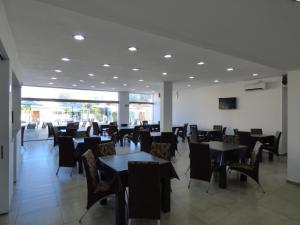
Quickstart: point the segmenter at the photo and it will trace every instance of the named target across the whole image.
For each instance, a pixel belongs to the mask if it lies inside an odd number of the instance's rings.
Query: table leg
[[[223,165],[219,167],[219,187],[223,189],[226,189],[227,187],[227,179],[226,166],[224,165],[223,167]]]
[[[81,157],[78,161],[78,173],[81,174],[83,173],[83,167],[82,160]]]
[[[161,208],[163,212],[170,212],[170,200],[171,184],[170,178],[163,178],[161,182]]]
[[[269,157],[269,161],[273,161],[273,154],[269,152],[268,155],[269,155],[268,159]]]
[[[125,209],[125,203],[126,205],[125,198],[125,189],[121,189],[116,195],[116,202],[115,213],[116,219],[115,217],[116,223],[116,225],[124,225],[126,224]]]

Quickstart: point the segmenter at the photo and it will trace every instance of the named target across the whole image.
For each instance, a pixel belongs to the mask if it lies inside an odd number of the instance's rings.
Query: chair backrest
[[[253,140],[251,136],[251,133],[246,131],[238,131],[237,134],[239,137],[239,141],[240,145],[245,145],[249,147],[249,149],[252,149],[253,145],[254,145]]]
[[[260,128],[251,128],[250,133],[253,134],[259,134],[257,135],[263,134],[263,130]]]
[[[129,214],[129,218],[158,219],[156,220],[160,219],[161,201],[161,197],[160,190],[161,192],[160,183],[160,168],[159,163],[155,162],[138,162],[132,161],[128,163],[128,176],[129,198],[128,204]]]
[[[222,131],[223,127],[222,125],[213,125],[213,130],[216,131]]]
[[[87,150],[82,156],[82,160],[84,165],[86,177],[88,191],[88,195],[93,195],[100,181],[98,172],[96,160],[92,152],[92,150]]]
[[[97,152],[94,152],[95,157],[99,157],[111,155],[115,155],[116,153],[116,151],[115,146],[113,142],[110,142],[106,143],[98,144],[96,151]]]
[[[183,135],[185,138],[187,134],[188,124],[188,123],[185,123],[183,129]]]
[[[77,132],[77,128],[67,128],[66,131],[66,136],[70,136],[74,138],[76,137]]]
[[[52,122],[48,122],[50,123],[47,123],[48,131],[48,137],[53,137],[54,135],[53,126]]]
[[[98,135],[97,137],[88,137],[84,138],[84,144],[85,150],[91,149],[93,151],[94,155],[97,150],[98,145],[101,144],[101,139]]]
[[[132,137],[133,141],[138,142],[140,134],[140,126],[135,126],[133,132]]]
[[[190,127],[190,134],[192,130],[192,129],[196,129],[198,132],[198,128],[196,124],[191,124]]]
[[[62,137],[58,137],[59,153],[59,166],[68,167],[73,167],[76,165],[76,161],[74,156],[75,150],[74,145],[73,138],[69,136],[60,136]]]
[[[277,155],[278,153],[280,140],[281,136],[281,132],[280,131],[276,131],[273,145],[274,146],[274,150]]]
[[[190,140],[192,142],[198,142],[198,131],[197,127],[193,126],[193,128],[191,125],[190,129],[191,133]]]
[[[114,144],[115,145],[119,140],[119,135],[118,130],[114,132],[111,134],[111,139]]]
[[[190,142],[189,144],[190,152],[190,178],[202,180],[210,182],[212,172],[211,163],[211,159],[209,145],[207,144]]]
[[[171,150],[170,148],[171,153],[170,151],[171,156],[175,156],[175,151],[177,148],[177,136],[175,136],[173,132],[161,132],[161,136],[160,141],[162,143],[167,143],[171,144]]]
[[[88,126],[86,132],[86,137],[90,137],[91,126]]]
[[[171,158],[171,144],[169,143],[163,143],[153,142],[151,146],[151,152],[149,152],[153,155],[166,160],[170,160]]]
[[[250,166],[251,164],[254,168],[258,168],[259,164],[259,160],[258,158],[260,154],[261,150],[262,152],[263,144],[259,141],[257,141],[255,145],[251,154],[250,162]]]
[[[149,131],[140,131],[140,150],[146,152],[150,153],[151,147],[152,139]]]
[[[99,126],[97,122],[92,122],[93,131],[93,135],[99,135],[100,133],[100,131]]]
[[[118,132],[118,128],[117,125],[109,125],[108,132],[108,133],[111,137],[113,133]]]
[[[224,143],[233,144],[238,144],[240,143],[239,138],[239,136],[237,135],[224,135],[223,137],[223,141]]]

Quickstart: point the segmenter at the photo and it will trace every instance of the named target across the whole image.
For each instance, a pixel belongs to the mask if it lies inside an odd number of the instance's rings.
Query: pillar
[[[160,95],[160,128],[162,132],[171,132],[172,130],[172,82],[164,82],[161,84]]]
[[[118,123],[119,125],[124,124],[129,124],[129,92],[123,91],[125,92],[121,91],[123,92],[119,92],[119,98],[118,115]]]

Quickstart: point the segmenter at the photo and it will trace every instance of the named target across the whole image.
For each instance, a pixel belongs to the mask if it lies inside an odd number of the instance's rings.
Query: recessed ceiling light
[[[198,65],[202,65],[206,64],[202,61],[201,61],[196,64]]]
[[[166,76],[167,74],[167,72],[163,72],[162,75]]]
[[[253,73],[252,75],[255,77],[259,75],[258,73]],[[299,0],[299,1],[300,1],[300,0]]]
[[[163,56],[165,57],[164,58],[168,59],[172,58],[172,55],[171,54],[167,54]]]
[[[189,79],[194,79],[196,77],[192,76],[189,76]]]
[[[137,81],[142,82],[145,80],[141,79]]]
[[[52,82],[47,83],[50,85],[51,85],[55,84]]]
[[[104,84],[106,83],[103,81],[99,83]]]
[[[229,71],[233,71],[235,69],[233,68],[228,68],[225,70]]]
[[[52,80],[56,80],[58,78],[54,77],[51,77]]]
[[[191,87],[190,83],[189,85],[188,83],[187,87]]]
[[[146,85],[146,88],[150,88],[150,86],[148,85]]]
[[[126,82],[125,84],[124,82],[123,86],[127,86]]]
[[[77,87],[77,84],[72,84],[73,87]]]
[[[80,34],[77,34],[73,36],[74,39],[80,41],[84,40],[86,38],[84,36]]]
[[[80,83],[81,81],[81,83],[85,81],[83,80],[79,80]]]
[[[137,50],[137,48],[135,46],[131,46],[127,49],[132,52],[138,51]]]
[[[152,93],[155,93],[154,89],[153,91],[152,89]]]
[[[118,79],[119,77],[118,76],[114,76],[113,79]]]
[[[111,67],[111,65],[109,64],[103,64],[103,67]]]
[[[115,88],[112,88],[110,89],[115,90]]]
[[[92,84],[91,88],[95,88],[94,84],[93,86]]]
[[[65,57],[61,58],[61,60],[65,62],[69,62],[71,60],[69,58]]]
[[[133,68],[132,71],[139,71],[141,69],[137,68]]]
[[[54,70],[56,73],[61,73],[63,71],[61,70],[58,69]]]
[[[217,80],[214,80],[214,83],[219,83],[219,80],[215,79]]]
[[[96,76],[94,74],[90,73],[89,72],[88,76],[92,77]]]

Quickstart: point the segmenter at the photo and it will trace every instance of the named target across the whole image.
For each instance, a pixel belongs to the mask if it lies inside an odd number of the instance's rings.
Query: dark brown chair
[[[207,188],[207,192],[208,192],[211,181],[214,168],[212,165],[211,155],[210,152],[209,145],[207,144],[191,142],[189,143],[190,155],[190,180],[188,186],[189,189],[191,184],[191,179],[195,179],[202,180],[209,182],[209,184]]]
[[[109,125],[108,131],[107,131],[109,135],[110,136],[111,136],[116,132],[118,132],[118,129],[117,125]]]
[[[86,211],[81,217],[79,221],[79,223],[81,223],[83,218],[86,214],[90,208],[92,206],[97,202],[106,197],[115,193],[114,190],[114,177],[111,179],[107,181],[100,181],[95,158],[91,150],[89,150],[83,154],[82,157],[83,162],[85,170],[87,185],[87,202]]]
[[[263,130],[260,128],[252,128],[250,131],[251,135],[252,134],[260,135],[263,134]]]
[[[150,153],[155,156],[163,159],[168,160],[170,161],[171,157],[171,144],[167,143],[164,143],[152,142],[151,148],[151,152]]]
[[[129,218],[128,224],[131,225],[131,219],[150,219],[159,220],[158,225],[160,222],[161,198],[160,177],[160,170],[159,163],[155,162],[136,162],[132,161],[128,163],[128,179],[129,195],[128,206],[129,214],[128,218]]]
[[[101,144],[101,138],[98,136],[94,136],[96,137],[88,137],[84,138],[84,142],[85,150],[86,151],[90,149],[94,152],[92,153],[95,153],[99,144]]]
[[[257,183],[261,188],[264,194],[265,192],[262,186],[259,181],[259,156],[262,150],[263,146],[263,145],[261,142],[257,141],[255,145],[251,154],[250,163],[247,162],[243,163],[234,163],[230,164],[230,170],[234,170],[242,173],[250,177],[257,182]]]
[[[59,166],[57,170],[56,175],[57,176],[60,169],[60,167],[70,167],[72,168],[76,166],[76,163],[79,157],[79,155],[75,150],[73,139],[72,137],[64,136],[62,137],[58,137],[59,153]],[[72,175],[72,171],[71,169],[71,174],[69,175]]]
[[[91,126],[88,126],[86,132],[86,137],[90,137]]]
[[[93,135],[100,135],[100,131],[99,126],[97,122],[92,122],[93,131]]]
[[[216,131],[220,131],[220,133],[223,129],[223,126],[221,125],[213,125],[213,130]]]
[[[140,150],[145,152],[150,153],[151,149],[152,139],[149,131],[140,131]]]
[[[58,128],[57,127],[53,127],[52,130],[53,130],[53,134],[54,146],[56,146],[57,145],[59,141],[58,139],[61,135],[62,137],[62,135]]]
[[[67,128],[66,131],[66,136],[70,136],[74,138],[76,138],[77,133],[77,129],[75,128]]]
[[[105,143],[102,143],[97,145],[96,152],[95,150],[94,154],[97,159],[99,157],[111,155],[115,155],[116,153],[116,151],[115,146],[113,142],[109,142]]]
[[[185,123],[183,129],[178,131],[178,136],[182,138],[182,142],[186,142],[185,141],[187,135],[188,123]]]
[[[160,142],[163,143],[169,143],[171,146],[170,152],[172,158],[173,157],[175,156],[175,151],[179,150],[177,148],[177,138],[174,134],[173,132],[161,132],[161,137]]]
[[[54,134],[53,125],[50,121],[48,124],[47,122],[48,132],[48,138],[53,137],[54,137]]]
[[[253,138],[251,137],[251,133],[246,131],[238,131],[237,134],[239,137],[239,143],[240,145],[244,145],[248,146],[248,150],[254,149],[253,148],[255,143]],[[250,155],[250,152],[249,153]]]
[[[273,159],[273,155],[277,155],[275,156],[279,157],[279,145],[281,136],[281,132],[279,131],[277,131],[275,135],[273,143],[264,144],[263,147],[263,149],[268,151],[269,153],[269,159],[271,160]]]
[[[129,134],[126,136],[128,140],[131,140],[136,146],[139,140],[140,132],[140,126],[135,126],[133,132]]]

